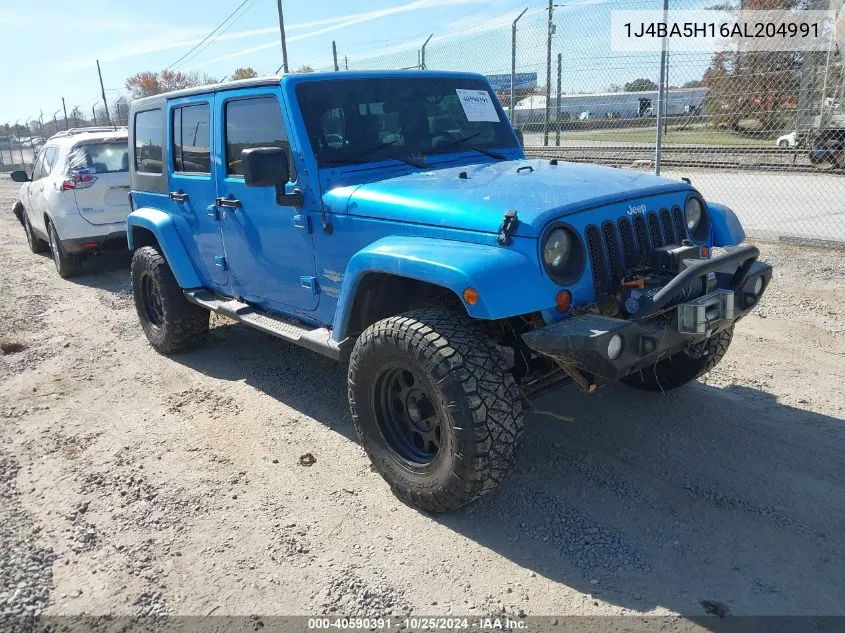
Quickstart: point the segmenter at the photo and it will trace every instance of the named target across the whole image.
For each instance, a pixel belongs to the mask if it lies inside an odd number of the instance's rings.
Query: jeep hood
[[[680,193],[691,190],[689,184],[644,173],[588,164],[560,162],[552,166],[547,159],[506,161],[417,172],[367,183],[333,188],[322,197],[328,211],[395,221],[491,233],[498,232],[504,213],[511,208],[517,211],[519,220],[516,235],[524,237],[537,237],[547,223],[553,219],[596,206],[675,191]]]

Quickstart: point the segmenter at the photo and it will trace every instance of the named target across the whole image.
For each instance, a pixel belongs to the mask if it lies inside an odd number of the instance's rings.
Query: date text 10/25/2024
[[[358,630],[362,631],[383,630],[488,630],[526,630],[526,620],[511,618],[507,616],[497,617],[409,617],[396,618],[384,617],[316,617],[308,619],[308,630]]]

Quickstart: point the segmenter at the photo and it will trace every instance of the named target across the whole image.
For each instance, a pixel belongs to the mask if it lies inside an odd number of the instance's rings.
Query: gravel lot
[[[493,614],[808,614],[845,615],[845,392],[845,294],[845,253],[763,244],[764,257],[776,266],[776,279],[758,310],[741,323],[727,358],[706,380],[664,396],[613,386],[588,397],[569,386],[543,398],[526,421],[525,446],[516,469],[499,492],[446,517],[423,514],[396,501],[357,445],[346,403],[344,367],[236,324],[216,321],[208,347],[168,359],[154,353],[141,332],[130,296],[127,255],[99,257],[74,281],[61,281],[49,258],[31,254],[11,210],[17,186],[0,181],[0,348],[0,613],[93,614]],[[307,468],[299,459],[308,452],[317,460]]]

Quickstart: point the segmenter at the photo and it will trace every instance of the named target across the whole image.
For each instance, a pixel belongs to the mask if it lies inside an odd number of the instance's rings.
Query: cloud
[[[165,51],[191,47],[200,43],[207,32],[208,28],[175,29],[160,24],[156,25],[144,25],[144,31],[153,33],[165,30],[164,34],[128,45],[124,42],[118,47],[55,63],[52,69],[61,72],[76,71],[89,68],[97,58],[104,63]],[[321,26],[308,33],[294,35],[287,38],[289,42],[310,38],[358,24],[400,13],[456,5],[480,3],[484,0],[414,0],[403,5],[382,9],[304,22],[286,24],[286,31],[294,32]],[[216,37],[214,41],[230,41],[263,35],[278,34],[276,26],[224,34]],[[189,70],[219,61],[250,54],[279,45],[280,41],[276,40],[252,47],[189,67],[183,70]],[[107,26],[111,31],[138,30],[138,22],[110,20]],[[74,21],[74,28],[81,27],[84,22],[88,28],[104,28],[103,22],[83,19]],[[20,12],[2,9],[0,16],[5,22],[22,18]]]
[[[442,7],[481,3],[485,0],[414,0],[405,4],[393,7],[347,15],[342,17],[319,21],[329,25],[313,31],[287,38],[288,43],[314,37],[359,24],[398,14]],[[183,70],[190,71],[208,65],[261,51],[280,45],[278,40],[248,48],[201,62],[188,67]],[[294,28],[286,26],[286,31]]]

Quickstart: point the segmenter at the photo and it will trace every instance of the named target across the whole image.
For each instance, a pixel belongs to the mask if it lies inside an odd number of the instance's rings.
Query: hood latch
[[[515,232],[519,222],[517,215],[517,211],[514,209],[509,209],[505,214],[499,230],[499,234],[496,241],[501,245],[505,246],[511,244],[511,235]]]

